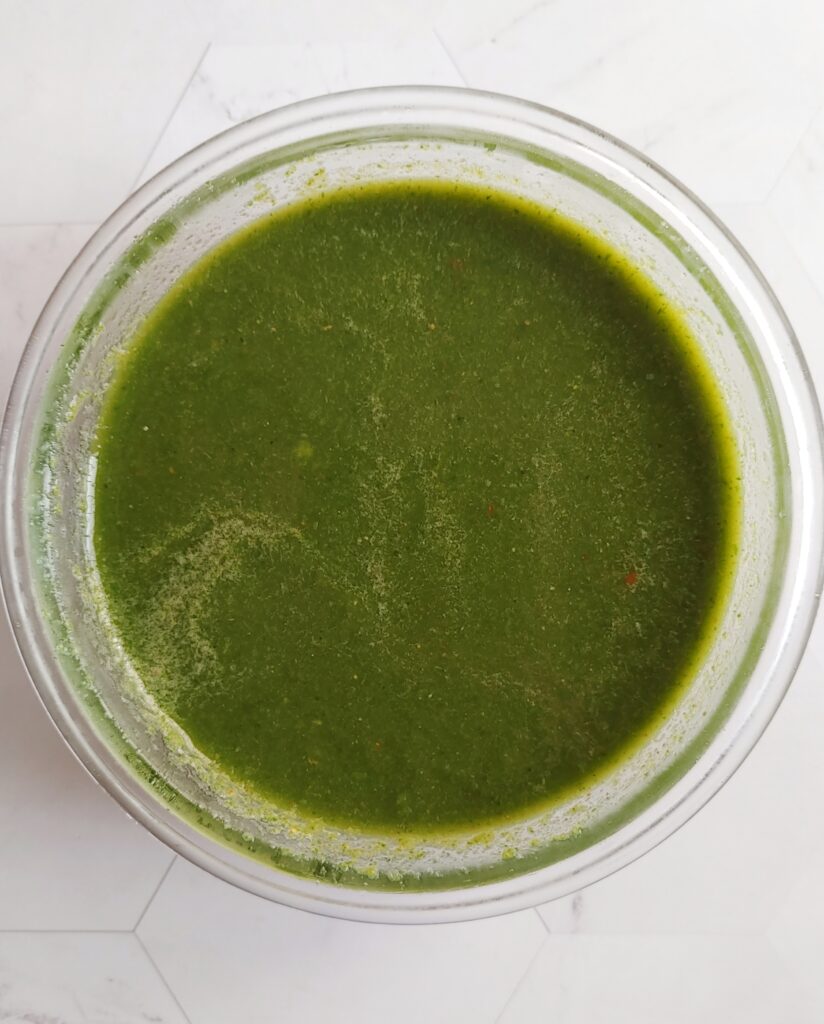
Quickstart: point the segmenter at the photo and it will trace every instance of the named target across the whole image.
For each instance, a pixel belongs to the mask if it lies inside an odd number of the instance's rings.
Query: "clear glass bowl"
[[[789,684],[809,634],[820,587],[823,518],[821,422],[808,374],[789,325],[764,279],[735,241],[700,202],[659,168],[602,132],[543,107],[494,95],[454,89],[400,88],[334,95],[284,108],[234,128],[182,157],[129,198],[98,231],[61,279],[33,331],[13,386],[2,433],[3,517],[0,552],[4,590],[19,648],[42,701],[77,758],[129,813],[175,850],[227,881],[286,904],[344,917],[376,921],[452,920],[495,914],[550,900],[599,879],[651,848],[690,817],[728,779],[764,730]],[[350,182],[427,177],[483,183],[555,207],[625,253],[684,314],[726,401],[739,452],[744,519],[734,582],[718,632],[677,702],[629,755],[580,792],[522,821],[479,832],[414,841],[334,829],[270,810],[233,787],[156,708],[106,624],[105,598],[96,573],[92,536],[95,461],[92,440],[102,395],[134,327],[181,273],[222,238],[282,205]]]

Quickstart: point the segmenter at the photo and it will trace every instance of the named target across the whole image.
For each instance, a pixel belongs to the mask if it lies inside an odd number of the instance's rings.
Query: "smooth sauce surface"
[[[719,416],[675,314],[612,253],[559,217],[532,211],[498,193],[406,182],[336,193],[274,215],[229,240],[194,267],[155,309],[131,344],[110,391],[99,434],[94,545],[109,608],[123,643],[151,693],[203,751],[239,782],[284,805],[364,828],[426,831],[493,821],[546,801],[620,753],[662,709],[706,635],[730,559],[733,463],[725,450]]]

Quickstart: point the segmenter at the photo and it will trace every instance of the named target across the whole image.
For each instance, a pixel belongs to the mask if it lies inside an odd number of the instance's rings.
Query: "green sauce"
[[[626,753],[664,712],[711,634],[732,568],[736,523],[735,462],[722,408],[686,328],[646,279],[601,242],[559,216],[480,189],[415,182],[350,189],[300,203],[233,236],[193,267],[151,313],[129,346],[107,398],[98,437],[94,545],[110,612],[125,649],[157,702],[230,777],[281,805],[368,829],[431,831],[483,824],[539,807]]]

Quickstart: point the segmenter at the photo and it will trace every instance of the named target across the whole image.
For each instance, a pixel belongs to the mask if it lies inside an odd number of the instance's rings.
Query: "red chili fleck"
[[[638,574],[635,570],[631,570],[624,576],[624,580],[625,584],[629,587],[634,587],[637,583],[639,578]]]
[[[494,504],[490,502],[487,506],[486,512],[488,517],[492,517],[495,511]]]

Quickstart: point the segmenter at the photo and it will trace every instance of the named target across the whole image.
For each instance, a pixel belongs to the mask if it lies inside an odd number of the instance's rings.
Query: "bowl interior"
[[[741,709],[754,707],[767,680],[762,663],[778,640],[772,637],[791,556],[794,497],[784,394],[765,354],[763,317],[701,225],[627,166],[561,132],[516,137],[502,125],[475,126],[400,124],[388,118],[386,124],[313,131],[279,144],[271,132],[245,148],[221,145],[171,178],[149,184],[138,211],[114,224],[95,255],[64,286],[64,302],[42,329],[49,344],[32,370],[15,466],[23,511],[19,556],[32,574],[25,612],[34,622],[32,644],[48,662],[32,670],[47,704],[80,756],[134,813],[184,852],[201,850],[201,862],[257,891],[292,902],[368,905],[382,893],[427,894],[517,878],[533,872],[557,884],[553,895],[580,885],[576,873],[596,849],[622,843],[699,762]],[[721,603],[711,640],[696,654],[687,683],[634,747],[593,780],[535,814],[494,828],[426,837],[377,835],[336,827],[275,807],[239,786],[201,753],[147,692],[111,626],[92,546],[95,471],[94,436],[103,397],[141,319],[184,271],[226,236],[286,205],[357,182],[433,179],[481,184],[560,211],[624,254],[686,320],[714,388],[725,407],[739,465],[741,518],[734,574]]]

